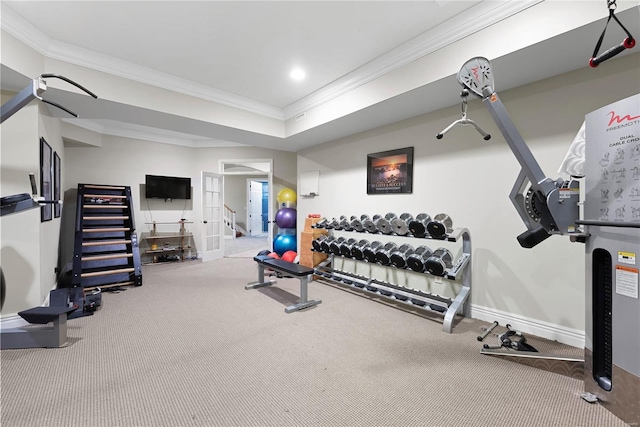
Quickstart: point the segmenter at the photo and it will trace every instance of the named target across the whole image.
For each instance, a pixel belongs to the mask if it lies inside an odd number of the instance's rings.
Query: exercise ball
[[[276,253],[281,256],[286,252],[290,250],[293,251],[297,250],[297,240],[295,235],[277,235],[274,241],[273,248]]]
[[[277,211],[275,218],[275,222],[279,228],[295,228],[296,226],[297,213],[296,209],[290,208],[282,208]]]
[[[278,192],[277,199],[278,205],[281,207],[294,207],[297,199],[296,193],[292,190],[288,188],[284,188]]]
[[[287,250],[282,256],[282,260],[289,262],[294,263],[297,256],[297,254],[296,252],[292,250]]]

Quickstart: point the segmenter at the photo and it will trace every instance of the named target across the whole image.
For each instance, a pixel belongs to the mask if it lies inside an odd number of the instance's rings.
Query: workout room
[[[640,61],[640,2],[623,0],[319,1],[76,2],[0,1],[1,172],[0,260],[2,291],[0,326],[1,422],[3,426],[573,426],[614,427],[640,424]]]

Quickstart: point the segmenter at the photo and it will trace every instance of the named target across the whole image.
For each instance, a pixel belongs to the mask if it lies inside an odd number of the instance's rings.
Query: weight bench
[[[320,304],[322,300],[308,300],[307,292],[309,282],[311,282],[314,271],[314,269],[297,264],[265,256],[260,255],[253,258],[258,263],[258,282],[251,282],[244,286],[246,290],[270,286],[276,283],[276,280],[265,281],[265,269],[268,268],[280,273],[284,276],[298,278],[300,281],[300,299],[298,303],[289,306],[285,308],[285,312],[288,313]]]

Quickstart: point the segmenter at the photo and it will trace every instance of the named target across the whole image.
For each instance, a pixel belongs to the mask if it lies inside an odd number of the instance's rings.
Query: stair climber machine
[[[599,401],[616,416],[631,424],[640,424],[640,301],[639,297],[640,235],[640,93],[587,114],[585,118],[584,183],[584,219],[580,219],[580,187],[578,179],[551,179],[546,177],[513,123],[494,88],[492,67],[486,58],[476,57],[466,62],[456,76],[462,87],[480,97],[521,166],[521,170],[509,196],[527,228],[517,239],[523,248],[532,248],[552,235],[567,235],[572,241],[586,243],[586,318],[584,371],[585,391],[583,398],[589,401]]]
[[[24,327],[2,328],[0,342],[0,349],[14,349],[48,347],[63,347],[67,341],[67,322],[68,316],[78,309],[82,311],[82,303],[65,294],[64,300],[54,304],[54,299],[50,299],[50,306],[40,306],[21,311],[17,314],[31,325]],[[94,98],[98,97],[83,87],[68,78],[55,74],[44,74],[31,81],[29,85],[0,107],[0,123],[5,121],[32,101],[36,99],[61,109],[73,116],[78,117],[75,113],[56,103],[42,98],[42,94],[47,88],[45,78],[58,78],[82,90]],[[60,204],[60,200],[49,200],[39,195],[34,174],[29,174],[32,194],[23,193],[0,197],[0,216],[21,213],[48,204]],[[0,267],[0,285],[1,289],[0,308],[2,307],[5,299],[6,286],[3,272]]]

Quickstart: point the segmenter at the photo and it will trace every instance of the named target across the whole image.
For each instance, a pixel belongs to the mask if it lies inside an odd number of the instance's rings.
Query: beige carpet
[[[479,353],[481,344],[475,339],[484,323],[465,319],[456,323],[452,335],[441,331],[442,318],[419,316],[336,287],[315,282],[310,285],[309,297],[322,299],[320,306],[287,315],[283,308],[298,299],[298,280],[281,278],[276,287],[245,291],[244,285],[258,276],[254,261],[244,258],[227,258],[204,264],[197,261],[143,267],[143,286],[115,294],[105,294],[103,306],[94,316],[70,320],[68,347],[56,349],[1,350],[1,426],[442,426],[621,427],[626,424],[597,404],[590,404],[579,398],[584,386],[580,380]]]

